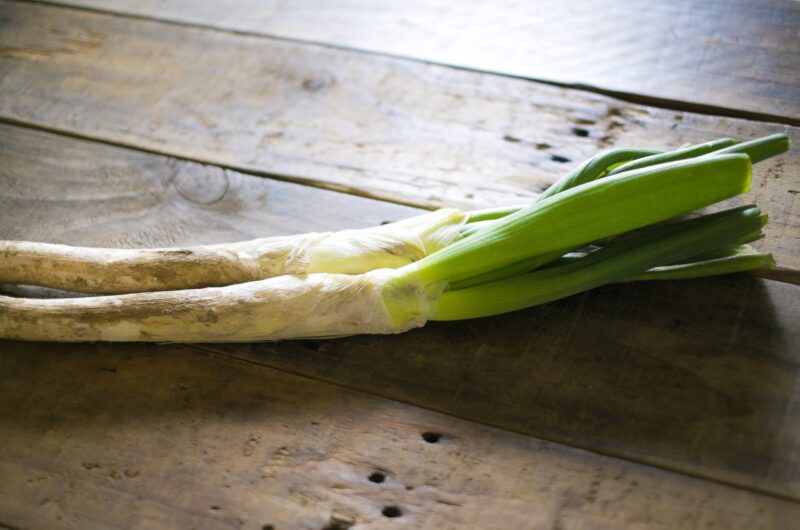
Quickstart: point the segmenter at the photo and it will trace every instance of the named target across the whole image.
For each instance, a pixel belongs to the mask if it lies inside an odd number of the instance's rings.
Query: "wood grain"
[[[268,236],[371,226],[412,216],[422,211],[413,208],[296,184],[248,175],[217,167],[68,138],[40,131],[0,124],[0,209],[6,213],[0,217],[0,238],[125,248],[218,243]]]
[[[498,430],[247,363],[196,352],[180,346],[23,344],[0,340],[0,521],[14,528],[91,529],[112,528],[283,529],[364,528],[478,529],[627,528],[693,529],[702,526],[743,530],[787,528],[800,516],[799,505]],[[381,512],[395,506],[401,516],[389,519]],[[423,432],[441,435],[434,444],[424,441]],[[384,476],[382,483],[368,480],[376,471]]]
[[[752,116],[800,125],[800,4],[785,0],[750,1],[746,0],[680,1],[636,0],[625,2],[586,0],[521,2],[514,0],[455,2],[444,0],[390,0],[331,2],[323,0],[244,0],[232,5],[224,0],[62,0],[67,4],[85,6],[95,9],[348,47],[576,86],[683,109],[689,106],[718,114]]]
[[[750,278],[732,277],[722,279],[615,286],[511,315],[451,324],[432,323],[426,329],[394,337],[362,337],[333,341],[309,341],[234,346],[213,351],[321,379],[498,426],[789,498],[800,498],[800,437],[798,411],[800,288]],[[177,244],[277,233],[289,226],[296,232],[374,223],[386,213],[372,201],[227,171],[231,191],[212,205],[187,201],[171,186],[163,184],[178,163],[183,169],[188,190],[196,189],[213,168],[17,127],[1,126],[0,179],[3,195],[0,237],[52,238],[61,242],[115,246]],[[324,195],[332,210],[309,217],[307,209],[289,207],[306,193]],[[386,204],[386,209],[402,216],[413,209]]]
[[[469,208],[518,203],[533,197],[577,161],[612,146],[672,147],[729,135],[747,138],[785,130],[796,143],[798,128],[653,109],[598,96],[502,77],[297,43],[34,4],[2,2],[4,21],[0,30],[0,118],[109,142],[428,208],[443,205]],[[773,252],[784,269],[800,269],[800,202],[800,151],[795,151],[759,166],[753,191],[746,200],[758,202],[772,218],[763,247]]]

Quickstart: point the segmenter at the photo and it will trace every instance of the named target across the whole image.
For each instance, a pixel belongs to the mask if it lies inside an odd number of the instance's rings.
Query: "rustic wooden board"
[[[751,137],[785,130],[797,142],[798,128],[653,109],[598,96],[508,78],[297,43],[34,4],[2,2],[5,21],[0,30],[0,118],[139,148],[424,207],[443,205],[474,207],[516,203],[534,196],[577,161],[610,146],[671,147],[727,135]],[[765,245],[785,268],[800,269],[800,201],[800,149],[762,165],[749,200],[757,201],[772,216]]]
[[[706,111],[800,123],[800,3],[780,0],[754,2],[746,0],[680,1],[637,0],[625,2],[588,0],[520,2],[515,0],[456,2],[444,0],[393,0],[330,2],[323,0],[240,0],[233,5],[223,0],[63,0],[59,3],[85,6],[103,10],[367,50],[604,91],[685,109],[689,104]]]
[[[787,528],[800,517],[800,505],[506,432],[255,365],[192,351],[182,346],[26,344],[0,340],[0,523],[17,529],[50,528],[99,529],[103,528],[290,529],[402,528],[445,529],[661,528],[668,529],[720,528],[745,530]],[[388,507],[396,507],[401,516],[390,519],[381,514]],[[440,434],[435,444],[426,442],[422,433]],[[376,471],[385,477],[379,484],[368,479]]]
[[[45,132],[0,124],[0,211],[0,238],[29,240],[90,246],[138,247],[217,243],[268,236],[371,226],[412,216],[422,211],[417,209],[312,187],[247,175],[226,169],[59,136]]]
[[[311,341],[233,346],[216,351],[510,429],[791,498],[799,497],[798,362],[800,355],[800,288],[734,276],[727,279],[614,287],[504,317],[437,325],[397,337],[362,337],[326,342]],[[216,189],[208,176],[222,173],[214,168],[16,127],[0,126],[0,201],[0,236],[52,240],[74,244],[155,246],[213,241],[279,233],[289,226],[297,232],[376,223],[387,213],[404,216],[412,209],[227,171],[229,191],[215,203],[188,201],[168,181],[176,166],[182,168],[184,191]],[[324,196],[319,216],[309,217],[306,209],[289,207],[307,194]]]

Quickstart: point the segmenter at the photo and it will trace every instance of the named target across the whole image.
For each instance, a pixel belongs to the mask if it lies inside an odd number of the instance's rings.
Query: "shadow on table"
[[[171,436],[193,430],[219,429],[221,423],[261,425],[266,417],[269,425],[280,425],[283,417],[294,425],[346,413],[341,408],[348,403],[337,387],[316,382],[180,345],[90,343],[86,344],[0,341],[0,446],[18,447],[20,438],[57,438],[61,439],[84,438],[96,445],[104,440],[113,447],[115,436],[123,437],[137,431],[148,437]]]
[[[798,288],[740,276],[700,281],[609,286],[584,295],[513,314],[458,323],[431,323],[425,328],[397,336],[363,336],[337,340],[203,346],[214,351],[500,427],[601,452],[789,496],[800,494],[793,470],[797,468],[798,419],[790,407],[796,399],[800,342]],[[325,414],[342,405],[323,384],[313,391],[297,389],[300,380],[274,372],[244,373],[236,361],[205,358],[208,354],[176,345],[0,343],[0,427],[45,431],[64,425],[76,430],[144,421],[199,421],[217,414],[230,419]]]
[[[746,277],[729,277],[683,282],[657,282],[610,286],[566,300],[512,314],[457,323],[431,323],[425,328],[394,337],[363,336],[331,341],[307,341],[229,346],[225,350],[262,363],[508,429],[593,450],[791,496],[800,494],[792,469],[797,469],[798,418],[790,415],[789,405],[797,399],[798,361],[800,357],[800,288]]]

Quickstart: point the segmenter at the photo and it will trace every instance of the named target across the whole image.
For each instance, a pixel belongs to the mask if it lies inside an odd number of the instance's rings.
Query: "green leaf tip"
[[[778,133],[753,140],[733,145],[715,152],[715,154],[735,154],[740,153],[747,154],[751,159],[754,164],[774,156],[784,153],[790,148],[790,144],[788,136],[784,133]]]

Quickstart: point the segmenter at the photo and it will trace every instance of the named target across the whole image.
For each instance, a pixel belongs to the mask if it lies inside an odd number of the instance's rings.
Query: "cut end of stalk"
[[[768,254],[768,258],[767,263],[760,268],[764,269],[773,269],[777,267],[777,263],[774,258],[773,254]]]
[[[752,160],[748,157],[746,164],[747,168],[746,171],[746,177],[743,183],[742,193],[746,193],[746,192],[750,191],[752,183]]]

